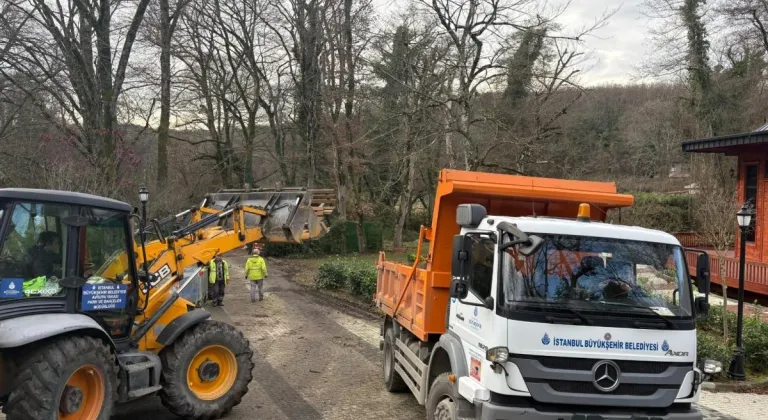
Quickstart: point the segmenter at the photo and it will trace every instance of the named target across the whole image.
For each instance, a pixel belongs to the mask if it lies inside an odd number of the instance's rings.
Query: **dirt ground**
[[[378,345],[378,318],[352,305],[331,303],[321,295],[309,292],[301,285],[288,280],[289,267],[282,263],[269,264],[270,275],[265,284],[265,301],[250,304],[248,287],[243,280],[244,255],[235,254],[227,259],[231,265],[232,282],[228,288],[224,308],[209,308],[215,318],[232,323],[244,332],[255,351],[254,380],[243,402],[226,418],[236,420],[305,419],[309,420],[326,419],[341,420],[367,418],[400,420],[425,419],[424,410],[410,394],[391,394],[384,390]],[[155,396],[120,407],[113,420],[134,420],[138,418],[177,419],[163,408]]]

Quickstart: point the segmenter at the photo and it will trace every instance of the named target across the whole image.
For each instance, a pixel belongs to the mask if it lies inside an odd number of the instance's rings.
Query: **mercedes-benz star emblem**
[[[594,386],[599,390],[606,393],[614,391],[619,386],[621,373],[617,364],[612,361],[606,361],[601,361],[595,364],[592,371]]]

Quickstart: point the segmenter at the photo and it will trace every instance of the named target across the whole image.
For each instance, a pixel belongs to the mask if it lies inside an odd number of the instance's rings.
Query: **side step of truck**
[[[421,405],[425,404],[427,391],[426,386],[427,365],[421,361],[417,355],[403,342],[399,339],[395,340],[397,347],[395,353],[395,371],[401,376],[403,380],[410,389]]]
[[[118,354],[118,361],[121,368],[120,376],[119,401],[123,402],[135,399],[159,391],[162,387],[160,384],[160,379],[162,368],[162,363],[160,357],[155,354],[147,352],[132,351]]]

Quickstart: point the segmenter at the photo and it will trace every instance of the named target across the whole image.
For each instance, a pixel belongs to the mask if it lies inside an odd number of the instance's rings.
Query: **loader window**
[[[114,283],[131,284],[133,280],[127,253],[127,240],[125,232],[124,217],[120,214],[107,211],[90,209],[90,222],[85,228],[85,249],[81,259],[83,277],[87,278],[89,283],[103,283],[110,282]]]
[[[491,295],[495,242],[486,235],[476,234],[467,235],[473,240],[471,267],[471,276],[469,282],[470,289],[481,299],[485,299]]]
[[[13,206],[10,215],[10,226],[0,244],[0,298],[43,297],[61,296],[64,290],[57,284],[65,271],[66,249],[63,245],[66,240],[66,228],[61,222],[61,218],[70,215],[70,208],[66,206],[41,203],[18,203]]]
[[[129,335],[133,314],[133,305],[129,304],[129,296],[133,296],[135,292],[134,278],[127,249],[129,245],[127,240],[125,214],[90,208],[85,210],[90,221],[81,232],[80,269],[87,281],[80,304],[80,309],[101,322],[114,338]],[[86,288],[109,290],[106,298],[91,297],[86,297]]]

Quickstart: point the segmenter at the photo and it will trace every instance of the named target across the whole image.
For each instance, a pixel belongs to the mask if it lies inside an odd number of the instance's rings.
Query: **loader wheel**
[[[382,362],[386,389],[390,392],[403,392],[408,389],[406,384],[399,373],[395,369],[395,352],[396,346],[393,328],[388,328],[385,333],[383,346],[383,364]]]
[[[457,420],[457,412],[455,392],[455,388],[454,384],[450,382],[449,378],[452,373],[448,372],[440,375],[433,382],[429,390],[426,402],[426,408],[427,420]]]
[[[3,409],[9,420],[108,420],[111,416],[117,388],[117,370],[114,358],[108,346],[100,340],[89,337],[73,337],[58,338],[32,351],[30,355],[21,360],[7,404]]]
[[[215,419],[224,415],[241,402],[242,398],[248,391],[248,386],[252,379],[253,354],[248,341],[243,334],[230,325],[215,321],[205,321],[191,328],[160,353],[163,365],[161,399],[164,405],[175,414],[184,418],[195,419]]]

